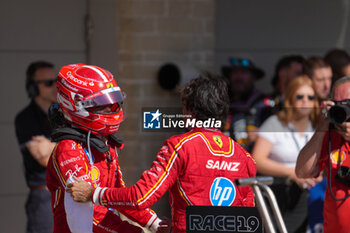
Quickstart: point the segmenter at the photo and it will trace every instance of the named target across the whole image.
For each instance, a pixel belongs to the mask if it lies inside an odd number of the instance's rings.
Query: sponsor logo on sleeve
[[[83,167],[79,167],[77,163],[75,166],[75,170],[74,171],[71,169],[68,170],[65,175],[67,176],[68,175],[70,177],[76,176],[77,177],[79,172],[80,172],[81,169],[83,169]]]
[[[90,173],[91,179],[94,183],[95,182],[99,181],[100,177],[100,173],[99,169],[95,166],[92,166],[91,169]]]
[[[69,164],[80,160],[81,159],[80,156],[76,156],[78,157],[74,157],[61,162],[60,161],[60,166],[63,167]]]
[[[331,154],[331,160],[333,164],[342,164],[346,157],[346,155],[344,151],[336,150],[334,151],[332,151]]]
[[[78,177],[79,178],[85,181],[90,179],[89,175],[85,174],[85,175]]]

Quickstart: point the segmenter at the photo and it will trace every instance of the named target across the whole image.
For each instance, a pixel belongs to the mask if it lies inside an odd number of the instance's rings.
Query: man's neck
[[[48,112],[49,108],[52,103],[51,101],[48,101],[39,97],[39,96],[35,97],[34,96],[34,101],[40,108],[44,112],[47,114],[48,114]]]

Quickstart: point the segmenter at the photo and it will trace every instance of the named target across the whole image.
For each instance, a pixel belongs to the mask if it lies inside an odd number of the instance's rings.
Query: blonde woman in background
[[[316,179],[303,179],[297,178],[294,170],[299,152],[312,136],[317,122],[319,111],[319,104],[311,80],[306,77],[302,76],[290,81],[284,94],[284,100],[283,109],[275,115],[270,116],[262,125],[259,130],[258,137],[252,152],[256,160],[258,173],[262,175],[275,176],[280,182],[273,185],[272,188],[275,194],[285,221],[287,229],[289,233],[302,232],[306,232],[307,220],[307,202],[308,194],[307,189],[313,187],[316,183]]]

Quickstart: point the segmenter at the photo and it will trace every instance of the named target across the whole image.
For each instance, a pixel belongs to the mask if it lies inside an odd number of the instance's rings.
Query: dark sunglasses
[[[51,80],[39,80],[34,82],[38,84],[40,83],[43,83],[46,87],[50,87],[54,85],[56,83],[57,79],[58,78]]]
[[[244,67],[251,66],[251,61],[248,59],[242,59],[234,58],[230,58],[229,61],[231,65],[236,66],[242,66]]]
[[[303,99],[305,95],[301,95],[300,94],[296,95],[296,97],[297,100],[302,100]],[[315,99],[315,96],[313,95],[307,95],[308,100],[310,100],[310,101]]]

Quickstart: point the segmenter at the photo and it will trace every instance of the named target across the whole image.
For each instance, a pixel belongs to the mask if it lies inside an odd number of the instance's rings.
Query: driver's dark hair
[[[206,120],[210,118],[215,118],[215,120],[220,120],[223,122],[226,120],[229,108],[229,100],[227,83],[221,77],[210,75],[212,74],[207,73],[189,81],[181,91],[181,99],[183,104],[185,108],[188,112],[192,113],[197,120]]]

